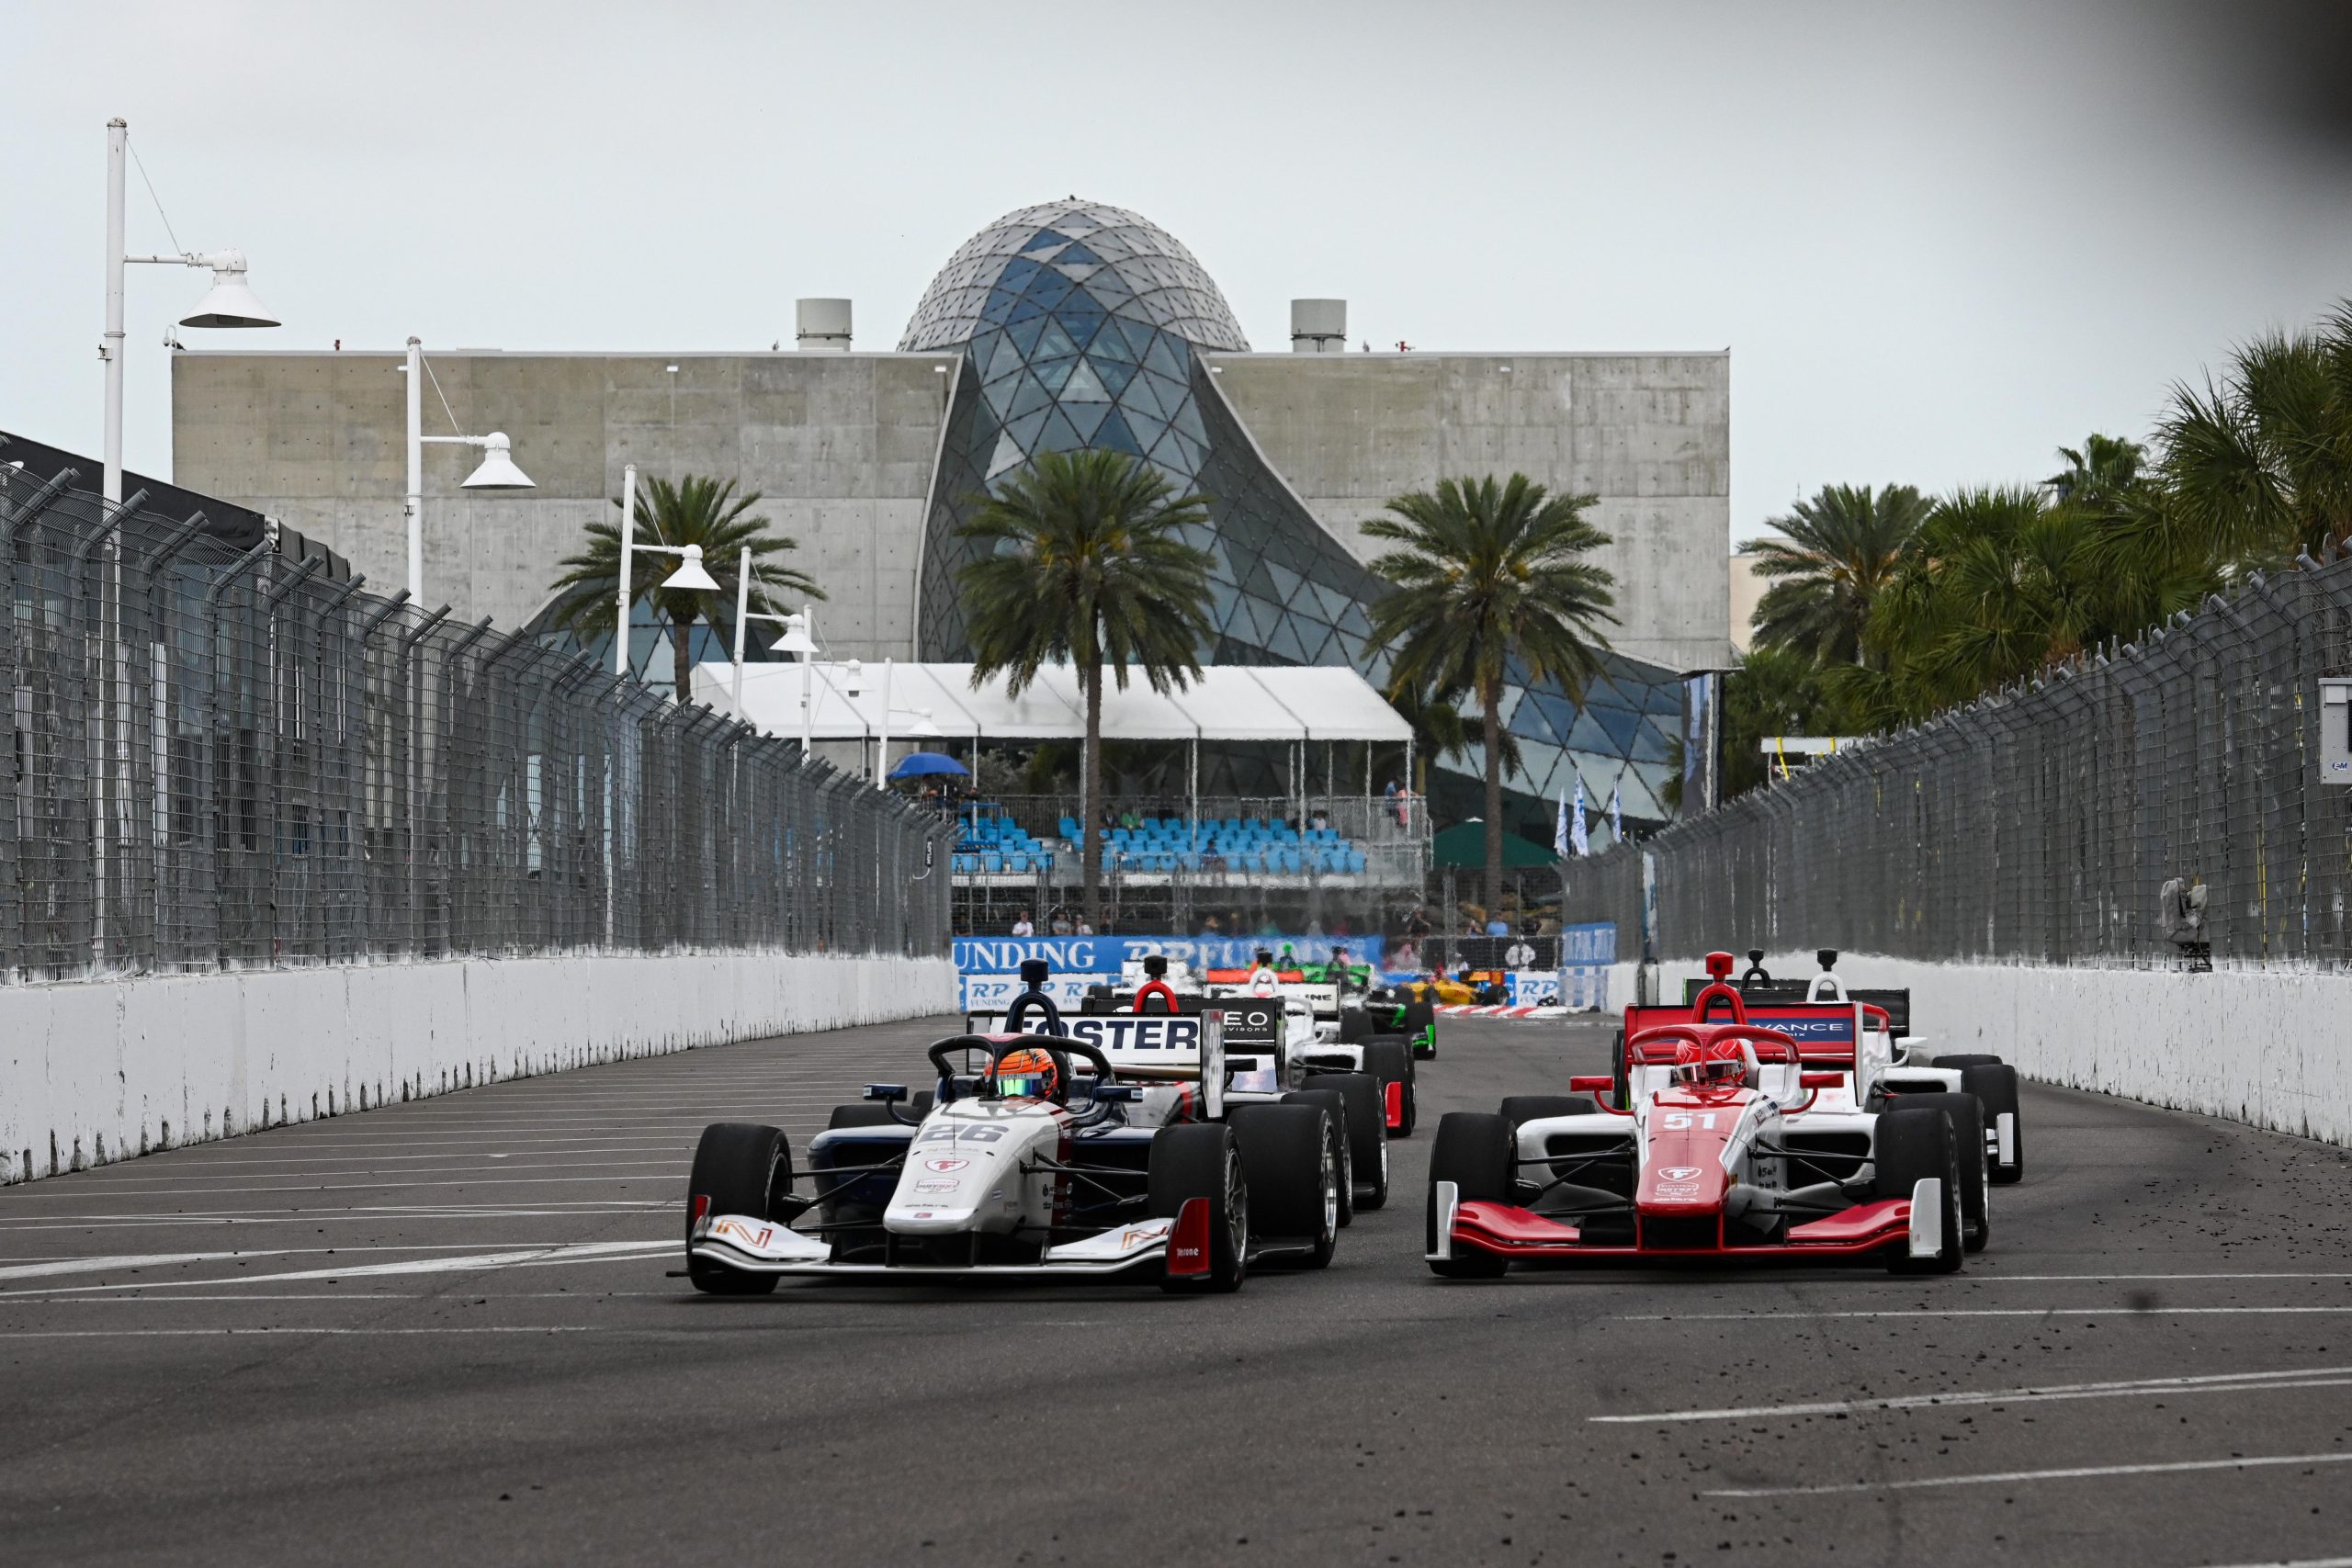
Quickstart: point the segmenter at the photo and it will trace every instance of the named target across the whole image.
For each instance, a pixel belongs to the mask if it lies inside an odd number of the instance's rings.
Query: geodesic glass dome
[[[1215,643],[1201,653],[1210,664],[1347,664],[1385,683],[1390,656],[1371,643],[1367,608],[1384,587],[1306,508],[1261,457],[1200,355],[1250,347],[1221,291],[1190,251],[1161,229],[1131,211],[1074,197],[1017,209],[990,224],[956,250],[923,294],[899,344],[900,351],[963,350],[964,356],[934,476],[919,590],[918,657],[950,661],[971,657],[956,582],[975,547],[956,536],[980,496],[1040,452],[1100,446],[1131,453],[1155,465],[1177,488],[1211,497],[1210,520],[1190,541],[1211,554]],[[1555,688],[1512,682],[1503,714],[1521,750],[1523,768],[1506,784],[1543,803],[1583,782],[1596,807],[1621,786],[1627,816],[1656,821],[1672,816],[1662,801],[1681,705],[1679,685],[1670,674],[1613,655],[1580,709]],[[1476,753],[1461,766],[1476,776],[1485,764]]]

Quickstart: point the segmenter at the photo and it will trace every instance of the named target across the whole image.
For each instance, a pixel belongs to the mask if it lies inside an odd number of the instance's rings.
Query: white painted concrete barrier
[[[705,1045],[954,1011],[957,977],[950,960],[805,955],[754,952],[452,961],[0,987],[0,1181],[20,1181],[184,1144],[514,1077]]]
[[[1936,1054],[1982,1052],[1998,1055],[2030,1078],[2211,1115],[2340,1145],[2352,1145],[2352,976],[2278,969],[2222,969],[2200,975],[2136,969],[1981,963],[1938,963],[1843,953],[1837,970],[1850,985],[1910,988],[1915,1029]],[[1779,980],[1807,979],[1820,969],[1813,951],[1771,955],[1766,967]],[[1663,963],[1660,993],[1668,1000],[1680,997],[1683,978],[1702,972],[1697,958]],[[1633,998],[1636,965],[1622,963],[1610,971],[1611,1007],[1619,1011]]]

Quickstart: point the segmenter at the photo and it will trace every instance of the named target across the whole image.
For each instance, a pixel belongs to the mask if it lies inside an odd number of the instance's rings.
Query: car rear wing
[[[1743,994],[1745,1023],[1783,1032],[1796,1043],[1801,1062],[1847,1067],[1854,1064],[1863,1033],[1884,1028],[1883,1010],[1865,1001],[1763,1003]],[[1624,1041],[1629,1042],[1647,1029],[1666,1024],[1727,1023],[1733,1020],[1720,1011],[1700,1020],[1692,1007],[1629,1007],[1625,1013]]]
[[[1228,1077],[1226,1013],[1218,1009],[1189,1014],[1130,1013],[1083,1014],[1062,1019],[1063,1036],[1095,1047],[1121,1077],[1170,1081],[1199,1081],[1203,1086],[1203,1096],[1209,1116],[1220,1116]],[[967,1033],[992,1034],[1005,1032],[1005,1016],[1001,1013],[967,1014]],[[1053,1032],[1044,1018],[1021,1019],[1019,1032],[1050,1035]]]
[[[1908,988],[1845,988],[1846,999],[1876,1008],[1887,1015],[1893,1033],[1899,1038],[1911,1032],[1911,994]],[[1737,987],[1752,1015],[1758,1007],[1804,1004],[1810,1000],[1811,982],[1804,980],[1787,981],[1751,981]],[[1686,978],[1684,1002],[1687,1007],[1710,982],[1702,976]]]

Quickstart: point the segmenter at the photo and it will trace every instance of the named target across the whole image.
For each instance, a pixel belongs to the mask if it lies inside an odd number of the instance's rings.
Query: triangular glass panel
[[[1023,254],[1055,250],[1068,243],[1067,237],[1050,228],[1041,230],[1021,248]]]
[[[1058,396],[1073,369],[1080,362],[1076,355],[1068,355],[1057,358],[1032,360],[1031,371],[1047,389]]]
[[[1050,406],[1041,405],[1033,411],[1008,422],[1005,433],[1027,452],[1037,450],[1037,442],[1045,423],[1052,412]]]
[[[1109,411],[1092,437],[1095,447],[1121,451],[1140,457],[1142,448],[1124,418],[1115,409]]]
[[[1029,355],[1033,359],[1042,359],[1075,354],[1079,346],[1058,319],[1049,318]]]
[[[1092,445],[1098,429],[1112,408],[1107,400],[1074,400],[1066,397],[1058,404],[1061,412],[1070,423],[1081,443]]]
[[[1090,353],[1088,356],[1089,365],[1101,380],[1106,390],[1114,396],[1123,391],[1137,372],[1133,366],[1124,361],[1104,357]]]
[[[1061,394],[1064,400],[1090,400],[1108,402],[1113,396],[1085,360],[1080,359],[1074,365],[1068,377]]]
[[[1014,398],[1004,409],[1005,423],[1012,423],[1025,415],[1047,407],[1053,400],[1049,389],[1041,384],[1035,375],[1023,376]]]
[[[999,438],[990,460],[987,477],[992,481],[1024,460],[1025,453],[1008,431]]]
[[[1033,451],[1061,451],[1080,449],[1085,444],[1067,417],[1057,411],[1049,415]]]

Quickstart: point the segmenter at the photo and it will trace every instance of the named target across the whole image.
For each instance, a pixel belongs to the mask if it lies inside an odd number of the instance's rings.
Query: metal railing
[[[469,954],[720,947],[935,954],[947,951],[951,827],[705,706],[682,707],[572,653],[374,596],[261,544],[240,554],[220,547],[196,519],[156,518],[135,494],[111,513],[72,469],[45,481],[0,468],[0,588],[13,756],[0,770],[0,973],[14,980]]]
[[[2207,888],[2203,935],[2216,959],[2343,968],[2352,964],[2352,788],[2318,783],[2318,677],[2352,671],[2352,559],[2303,560],[2293,570],[2251,576],[2232,598],[2212,597],[2201,612],[1874,743],[1815,763],[1792,781],[1751,792],[1719,811],[1569,868],[1571,918],[1616,919],[1627,956],[1641,928],[1641,857],[1654,862],[1658,956],[1689,958],[1713,948],[1846,949],[1915,957],[2170,964],[2180,952],[2165,929],[2162,890],[2173,879]]]

